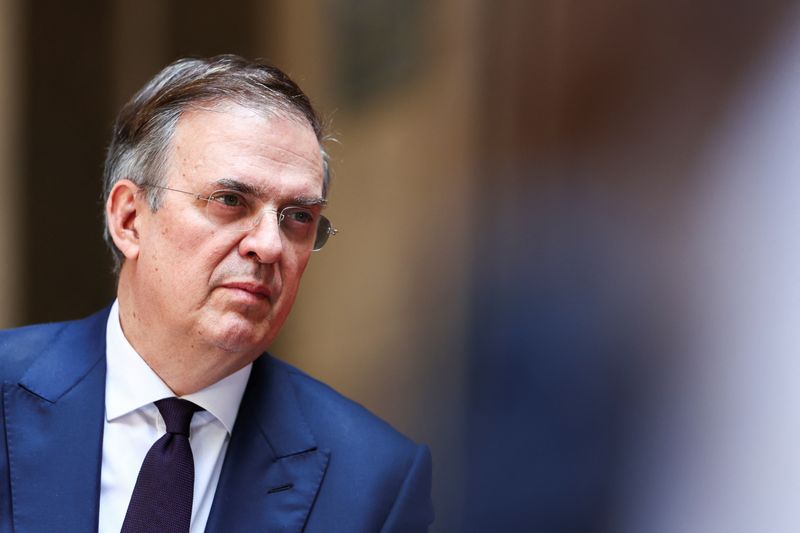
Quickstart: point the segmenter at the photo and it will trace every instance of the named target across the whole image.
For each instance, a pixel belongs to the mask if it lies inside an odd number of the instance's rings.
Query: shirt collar
[[[106,389],[106,415],[109,422],[160,399],[175,396],[171,390],[137,353],[123,333],[119,318],[118,301],[114,301],[109,315],[106,331],[107,346],[106,351],[107,366]],[[182,397],[199,405],[219,420],[230,434],[232,430],[245,388],[253,365],[249,364],[240,370],[201,390]]]

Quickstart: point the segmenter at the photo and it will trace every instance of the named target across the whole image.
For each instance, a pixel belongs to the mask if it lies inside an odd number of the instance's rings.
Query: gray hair
[[[193,106],[230,102],[269,113],[306,122],[311,126],[319,142],[323,160],[323,197],[327,196],[330,180],[328,156],[322,147],[323,139],[322,125],[307,96],[285,73],[273,66],[248,60],[235,55],[222,55],[204,59],[180,59],[167,66],[136,93],[120,112],[114,124],[112,137],[106,156],[103,177],[103,199],[105,204],[114,186],[119,180],[127,178],[139,186],[152,185],[165,185],[165,172],[171,140],[178,120],[184,111]],[[119,271],[124,257],[111,238],[106,217],[103,237],[112,253],[115,273]],[[163,190],[148,186],[145,192],[150,208],[154,211],[158,209]]]

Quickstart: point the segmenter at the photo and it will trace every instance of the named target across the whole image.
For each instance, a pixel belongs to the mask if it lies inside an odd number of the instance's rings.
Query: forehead
[[[211,186],[220,180],[236,180],[273,194],[283,191],[299,194],[320,194],[323,180],[323,165],[320,145],[310,125],[297,118],[268,113],[234,104],[224,104],[211,107],[197,107],[185,111],[178,120],[170,146],[170,183],[196,187]]]

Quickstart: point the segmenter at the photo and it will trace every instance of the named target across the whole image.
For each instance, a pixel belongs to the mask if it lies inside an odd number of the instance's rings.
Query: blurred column
[[[0,255],[3,259],[0,263],[0,327],[10,327],[20,324],[19,305],[22,270],[21,266],[19,245],[20,239],[21,210],[25,204],[20,201],[20,190],[18,185],[21,178],[19,157],[21,133],[20,109],[23,92],[20,71],[20,13],[23,3],[19,0],[0,0],[0,188],[3,192],[0,196]]]
[[[671,2],[601,1],[592,2],[503,0],[485,4],[486,53],[483,89],[481,206],[491,206],[493,215],[480,229],[475,260],[474,314],[467,414],[468,474],[465,531],[530,531],[600,533],[620,531],[615,522],[629,471],[627,460],[644,403],[658,400],[655,386],[676,363],[667,355],[684,318],[677,302],[687,289],[680,280],[681,217],[697,185],[693,170],[742,70],[757,53],[761,38],[781,14],[779,2],[700,3],[684,0]]]
[[[800,70],[800,11],[796,4],[757,5],[759,13],[772,12],[771,22],[761,36],[762,43],[755,42],[754,17],[729,9],[728,19],[747,26],[737,41],[761,52],[738,82],[730,85],[727,109],[713,126],[695,174],[703,186],[697,189],[687,223],[692,277],[686,277],[686,306],[693,325],[678,369],[662,389],[642,433],[643,443],[628,495],[628,525],[619,531],[654,533],[792,533],[800,530],[800,409],[800,329],[800,236],[800,154],[798,150]]]
[[[119,110],[143,84],[162,68],[170,59],[167,44],[167,18],[168,4],[158,0],[140,0],[136,2],[125,0],[113,0],[111,17],[114,29],[112,33],[112,110]]]
[[[101,182],[102,166],[111,120],[110,102],[111,68],[110,37],[114,31],[109,14],[111,6],[104,0],[87,0],[76,4],[47,0],[25,3],[20,67],[25,84],[23,145],[20,154],[23,177],[21,199],[24,238],[21,244],[25,278],[22,316],[27,323],[71,319],[87,315],[108,304],[113,294],[109,257],[102,240]]]

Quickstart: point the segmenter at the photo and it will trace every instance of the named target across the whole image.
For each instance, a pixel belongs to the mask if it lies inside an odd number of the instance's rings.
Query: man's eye
[[[311,224],[314,220],[313,214],[309,211],[301,209],[289,209],[285,214],[286,218],[293,222],[304,224]]]
[[[241,207],[245,205],[245,202],[242,196],[238,194],[233,192],[226,191],[212,194],[210,197],[211,200],[217,203],[227,207]]]

